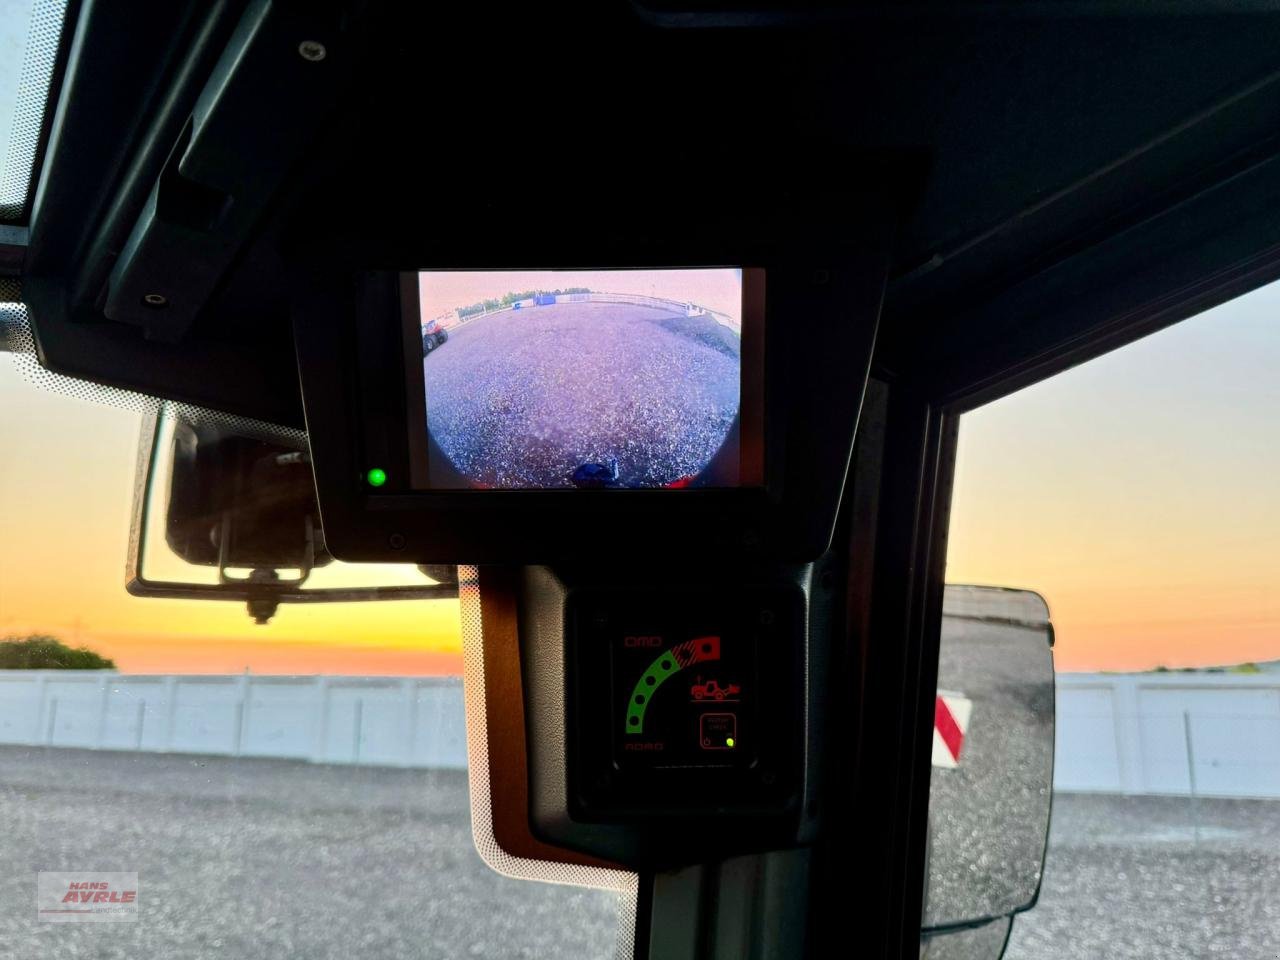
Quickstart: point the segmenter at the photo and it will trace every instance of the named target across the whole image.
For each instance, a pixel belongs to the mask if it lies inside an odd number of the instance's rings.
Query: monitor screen
[[[401,275],[401,297],[405,326],[412,486],[421,489],[683,489],[763,486],[763,412],[764,270],[718,267],[673,269],[500,271],[423,271]]]

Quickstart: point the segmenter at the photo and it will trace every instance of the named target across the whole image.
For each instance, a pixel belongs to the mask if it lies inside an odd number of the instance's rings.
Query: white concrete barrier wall
[[[457,769],[466,767],[466,741],[461,680],[453,677],[302,677],[235,675],[127,675],[98,671],[0,671],[0,744],[290,758],[319,762]],[[1057,679],[1055,790],[1132,794],[1203,795],[1233,797],[1280,797],[1280,674],[1060,674]]]
[[[693,315],[709,315],[717,322],[741,334],[741,320],[696,304],[687,302],[636,294],[598,292],[583,294],[560,294],[555,297],[555,303],[599,302],[604,303],[623,303],[654,307],[678,313],[687,313],[693,309]],[[513,305],[457,318],[455,322],[446,325],[447,330],[476,320],[517,309]],[[520,301],[520,312],[539,309],[531,300]]]
[[[448,677],[392,677],[184,676],[128,675],[99,671],[14,671],[0,671],[0,744],[11,744],[306,759],[315,762],[465,769],[467,760],[461,679]]]
[[[1147,673],[1143,674],[1058,674],[1054,789],[1068,791],[1273,798],[1280,797],[1280,674]]]

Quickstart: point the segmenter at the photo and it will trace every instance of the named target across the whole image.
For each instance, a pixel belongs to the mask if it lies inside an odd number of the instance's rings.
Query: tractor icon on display
[[[715,679],[704,682],[695,683],[691,688],[690,693],[694,700],[704,700],[713,699],[719,701],[735,697],[742,691],[737,684],[729,684],[722,688]]]

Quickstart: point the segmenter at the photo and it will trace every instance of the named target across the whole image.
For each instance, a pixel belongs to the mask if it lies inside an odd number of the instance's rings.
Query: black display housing
[[[811,841],[820,818],[812,800],[828,757],[820,724],[813,722],[823,701],[823,676],[828,667],[832,592],[821,585],[833,561],[829,554],[815,565],[722,565],[712,570],[684,564],[605,571],[582,565],[521,567],[516,582],[529,775],[529,824],[539,840],[633,868],[664,868],[756,850],[777,849]],[[694,751],[681,751],[673,763],[619,764],[617,728],[625,719],[615,688],[609,641],[633,630],[664,635],[664,651],[675,641],[718,633],[724,643],[747,644],[731,668],[743,694],[734,709],[751,711],[742,761],[696,761]],[[696,664],[662,686],[669,693],[687,692]],[[700,704],[687,704],[686,720],[704,712]],[[624,667],[625,685],[644,670]]]
[[[846,237],[831,241],[830,224],[814,235],[828,238],[821,246],[739,243],[601,245],[588,260],[580,245],[546,255],[539,261],[471,258],[465,238],[459,240],[454,259],[447,259],[439,243],[405,244],[392,255],[390,240],[375,244],[361,257],[302,249],[291,296],[304,405],[326,541],[333,554],[343,560],[538,564],[591,556],[629,560],[669,558],[675,553],[750,560],[803,561],[818,557],[829,543],[866,382],[885,276],[888,228],[885,213],[866,201],[848,211],[855,220]],[[765,271],[764,346],[764,488],[661,490],[413,490],[410,485],[407,416],[419,397],[408,397],[404,374],[407,345],[400,310],[400,275],[406,271],[433,269],[592,269],[697,267],[729,264],[761,268]],[[387,471],[387,484],[375,491],[364,478],[373,465]]]
[[[651,818],[655,808],[671,814],[706,817],[727,812],[753,816],[782,815],[797,810],[803,764],[804,597],[796,585],[758,582],[699,590],[631,590],[619,587],[578,591],[570,596],[566,614],[566,651],[570,738],[569,813],[577,821],[612,822]],[[644,696],[647,661],[654,661],[657,673],[668,663],[667,677],[648,687],[647,728],[640,734],[627,730],[632,696]],[[672,651],[690,643],[696,653],[685,667],[675,661]],[[688,692],[713,684],[719,689],[696,700]],[[717,732],[734,738],[732,746],[708,742]],[[707,723],[718,718],[733,718],[732,730]],[[711,656],[695,659],[700,641]]]

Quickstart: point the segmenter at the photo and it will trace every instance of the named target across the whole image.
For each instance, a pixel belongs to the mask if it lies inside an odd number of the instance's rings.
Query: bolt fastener
[[[318,62],[324,60],[327,55],[327,50],[325,46],[317,41],[309,40],[304,40],[298,46],[298,53],[305,60],[312,62]]]

